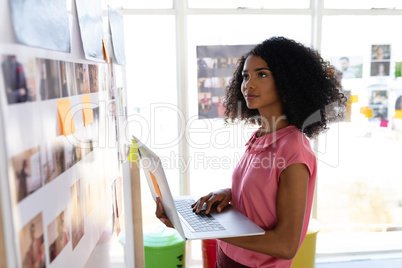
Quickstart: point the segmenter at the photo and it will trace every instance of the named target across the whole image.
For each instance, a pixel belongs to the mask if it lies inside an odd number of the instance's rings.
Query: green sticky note
[[[402,75],[402,62],[396,62],[395,65],[395,75],[396,79],[397,77],[401,77]]]
[[[132,143],[128,157],[128,160],[132,162],[137,163],[138,155],[138,145],[136,141],[137,140],[132,139]]]

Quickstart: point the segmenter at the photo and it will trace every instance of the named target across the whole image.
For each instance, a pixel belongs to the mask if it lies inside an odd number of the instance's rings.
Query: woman
[[[192,205],[195,212],[200,212],[202,206],[206,202],[206,214],[210,211],[212,205],[216,204],[219,213],[229,202],[266,231],[264,235],[220,239],[218,243],[216,267],[290,267],[293,259],[307,232],[312,204],[316,175],[316,160],[307,138],[312,138],[327,128],[327,123],[341,117],[344,110],[346,99],[340,89],[340,85],[334,69],[325,62],[317,52],[294,41],[281,37],[272,37],[258,45],[240,59],[226,93],[225,102],[227,121],[244,120],[249,123],[256,123],[261,126],[250,138],[245,152],[234,171],[232,177],[232,187],[214,192],[204,196]],[[158,199],[156,216],[168,226],[172,226],[170,221],[165,216],[162,203]]]

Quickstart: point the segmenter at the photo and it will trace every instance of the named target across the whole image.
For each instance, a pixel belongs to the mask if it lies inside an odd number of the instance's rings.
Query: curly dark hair
[[[225,109],[226,123],[230,122],[234,122],[239,119],[244,120],[248,123],[257,124],[261,125],[261,118],[257,109],[249,109],[243,96],[241,89],[243,79],[242,72],[246,58],[251,55],[261,57],[267,64],[275,80],[276,87],[279,95],[282,100],[284,113],[289,123],[296,126],[300,130],[308,137],[312,138],[328,128],[328,123],[343,118],[345,108],[346,98],[342,91],[339,76],[336,69],[323,59],[317,51],[293,40],[282,37],[273,37],[264,41],[256,46],[250,51],[241,57],[238,62],[232,78],[226,90],[226,97],[224,103]]]

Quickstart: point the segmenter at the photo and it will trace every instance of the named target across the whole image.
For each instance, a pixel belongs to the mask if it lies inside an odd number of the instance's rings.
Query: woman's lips
[[[258,95],[249,94],[247,96],[246,94],[246,99],[249,100],[255,99],[257,96]]]

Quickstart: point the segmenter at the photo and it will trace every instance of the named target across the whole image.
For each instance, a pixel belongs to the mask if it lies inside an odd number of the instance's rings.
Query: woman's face
[[[250,55],[245,61],[242,73],[243,74],[242,91],[244,97],[246,101],[247,107],[250,109],[258,109],[261,115],[264,110],[270,110],[274,108],[282,108],[282,102],[277,90],[274,78],[267,64],[261,57]]]

